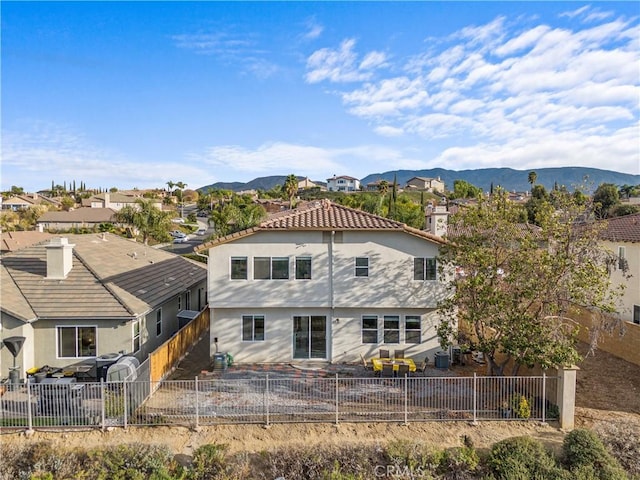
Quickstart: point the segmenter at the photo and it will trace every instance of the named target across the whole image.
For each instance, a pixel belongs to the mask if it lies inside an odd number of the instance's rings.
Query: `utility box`
[[[435,367],[437,368],[448,369],[449,367],[449,354],[446,352],[440,351],[435,354]]]
[[[225,370],[227,366],[227,355],[228,354],[220,352],[222,353],[215,353],[213,356],[213,370]]]

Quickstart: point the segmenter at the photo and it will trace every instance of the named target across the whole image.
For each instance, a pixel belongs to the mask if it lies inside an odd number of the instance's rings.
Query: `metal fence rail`
[[[443,377],[363,378],[340,377],[318,378],[272,378],[268,376],[258,379],[228,379],[220,378],[154,382],[141,380],[118,382],[45,384],[33,383],[14,385],[0,397],[0,428],[12,429],[93,427],[98,428],[155,425],[177,425],[192,426],[249,423],[265,424],[295,422],[393,422],[515,420],[545,421],[556,413],[555,399],[547,398],[558,377],[541,376],[531,377]]]

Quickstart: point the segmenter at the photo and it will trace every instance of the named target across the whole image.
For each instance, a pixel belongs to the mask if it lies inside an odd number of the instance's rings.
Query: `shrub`
[[[542,443],[530,437],[514,437],[495,443],[492,448],[487,462],[489,468],[495,475],[497,479],[513,480],[533,478],[537,476],[541,478],[551,478],[558,475],[555,459],[550,452],[546,450]]]
[[[587,480],[592,471],[597,475],[595,478],[601,480],[622,480],[628,478],[615,458],[608,453],[604,445],[595,432],[584,429],[576,429],[569,433],[565,438],[563,444],[563,452],[565,465],[573,472],[580,472]]]
[[[528,400],[524,395],[516,394],[511,399],[510,405],[516,417],[524,419],[530,418],[531,414],[531,408]]]
[[[19,480],[36,478],[40,479],[55,478],[76,478],[76,473],[79,465],[82,461],[81,455],[71,451],[61,451],[48,442],[38,442],[21,447],[7,445],[0,448],[0,479],[14,479]]]
[[[162,445],[127,444],[92,450],[88,453],[89,461],[87,478],[101,480],[141,480],[151,478],[171,478],[170,471],[178,469],[168,449]]]
[[[640,478],[640,440],[640,423],[626,422],[612,422],[610,423],[599,423],[594,426],[594,430],[598,435],[609,452],[629,474]]]
[[[451,479],[462,480],[475,478],[474,473],[478,467],[479,463],[479,457],[474,447],[463,447],[453,448],[445,450],[440,462],[438,472],[443,475],[443,479]]]
[[[191,467],[190,478],[197,480],[204,480],[213,478],[225,471],[227,464],[227,452],[228,446],[225,444],[209,444],[201,446],[195,450]]]

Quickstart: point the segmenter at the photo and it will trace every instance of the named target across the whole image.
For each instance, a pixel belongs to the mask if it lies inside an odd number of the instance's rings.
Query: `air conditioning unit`
[[[96,376],[98,381],[102,380],[100,379],[106,380],[107,376],[107,371],[110,366],[118,362],[124,355],[120,353],[108,353],[96,357]]]

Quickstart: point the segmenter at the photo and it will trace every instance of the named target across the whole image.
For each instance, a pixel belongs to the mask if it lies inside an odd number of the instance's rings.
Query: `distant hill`
[[[517,170],[509,168],[495,168],[464,170],[459,171],[437,168],[425,170],[398,170],[371,174],[359,180],[362,185],[379,180],[386,180],[390,182],[397,178],[398,185],[403,186],[413,177],[441,178],[445,183],[447,189],[452,189],[454,180],[464,180],[489,192],[491,185],[504,188],[509,191],[528,191],[531,187],[527,180],[530,170]],[[633,185],[640,185],[640,175],[634,175],[599,169],[582,167],[534,168],[537,175],[536,183],[544,186],[548,190],[552,189],[556,182],[559,186],[563,185],[572,190],[574,186],[585,185],[590,192],[602,183],[612,183],[619,186],[626,184]],[[220,182],[197,189],[204,192],[209,188],[226,189],[236,191],[255,189],[268,190],[284,183],[286,176],[270,176],[257,178],[247,183],[233,182]],[[324,185],[326,182],[315,182]]]

